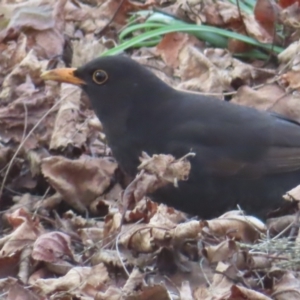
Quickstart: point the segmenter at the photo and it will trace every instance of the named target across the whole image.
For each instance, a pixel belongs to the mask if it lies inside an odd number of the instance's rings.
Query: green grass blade
[[[281,52],[283,48],[269,44],[264,44],[259,42],[252,38],[233,32],[222,29],[204,25],[176,25],[170,26],[168,25],[155,29],[132,38],[129,40],[122,43],[118,46],[105,52],[103,55],[113,55],[121,52],[133,46],[137,43],[139,43],[161,35],[173,32],[186,32],[194,35],[203,40],[205,36],[209,33],[215,35],[209,42],[213,45],[219,44],[221,38],[223,37],[235,39],[242,41],[251,45],[260,47],[267,50],[272,50],[277,54]],[[143,28],[144,24],[138,24],[133,28]],[[130,31],[130,28],[127,28],[128,32]],[[125,36],[122,37],[125,38]]]

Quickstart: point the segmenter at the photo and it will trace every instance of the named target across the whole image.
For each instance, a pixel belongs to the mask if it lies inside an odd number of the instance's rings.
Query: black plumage
[[[96,113],[102,123],[110,147],[121,168],[130,175],[136,175],[140,155],[142,151],[152,154],[171,154],[178,158],[192,151],[197,155],[191,159],[192,168],[188,181],[179,183],[179,189],[171,185],[156,191],[151,197],[154,201],[161,202],[186,212],[205,218],[211,218],[239,205],[248,212],[261,215],[283,203],[282,194],[300,183],[300,123],[280,115],[234,104],[211,97],[179,91],[169,86],[144,67],[129,58],[122,56],[98,58],[77,69],[59,69],[46,72],[41,76],[45,79],[79,84],[87,94]]]

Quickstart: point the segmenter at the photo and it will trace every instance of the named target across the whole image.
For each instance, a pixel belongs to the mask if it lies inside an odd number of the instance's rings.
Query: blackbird
[[[47,71],[41,75],[43,79],[69,83],[81,86],[88,96],[95,112],[102,123],[108,144],[121,169],[130,175],[136,175],[140,156],[143,150],[150,155],[157,154],[171,154],[179,158],[192,151],[196,154],[191,160],[191,172],[188,180],[179,182],[177,189],[171,184],[158,190],[149,196],[155,201],[166,204],[182,211],[204,218],[211,218],[239,205],[248,213],[263,216],[271,209],[283,204],[282,194],[300,183],[300,123],[275,113],[262,111],[220,100],[216,98],[177,90],[166,84],[145,67],[125,56],[99,57],[78,68],[66,68]]]

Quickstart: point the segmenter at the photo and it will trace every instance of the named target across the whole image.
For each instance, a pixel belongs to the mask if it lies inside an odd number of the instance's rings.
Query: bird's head
[[[162,81],[156,77],[153,73],[130,58],[123,56],[109,56],[97,58],[78,68],[68,68],[56,69],[44,72],[41,76],[44,80],[51,80],[79,85],[87,94],[96,113],[101,120],[114,117],[118,114],[127,113],[134,107],[149,107],[155,105],[154,100],[160,97],[155,97],[155,93],[161,92],[160,89],[168,89],[169,87]]]

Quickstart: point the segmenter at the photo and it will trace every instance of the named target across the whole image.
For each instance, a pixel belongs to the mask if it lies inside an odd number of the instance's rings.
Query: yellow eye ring
[[[108,76],[106,72],[100,69],[98,70],[97,70],[93,73],[93,77],[92,77],[94,82],[98,84],[102,84],[106,82],[108,78]]]

